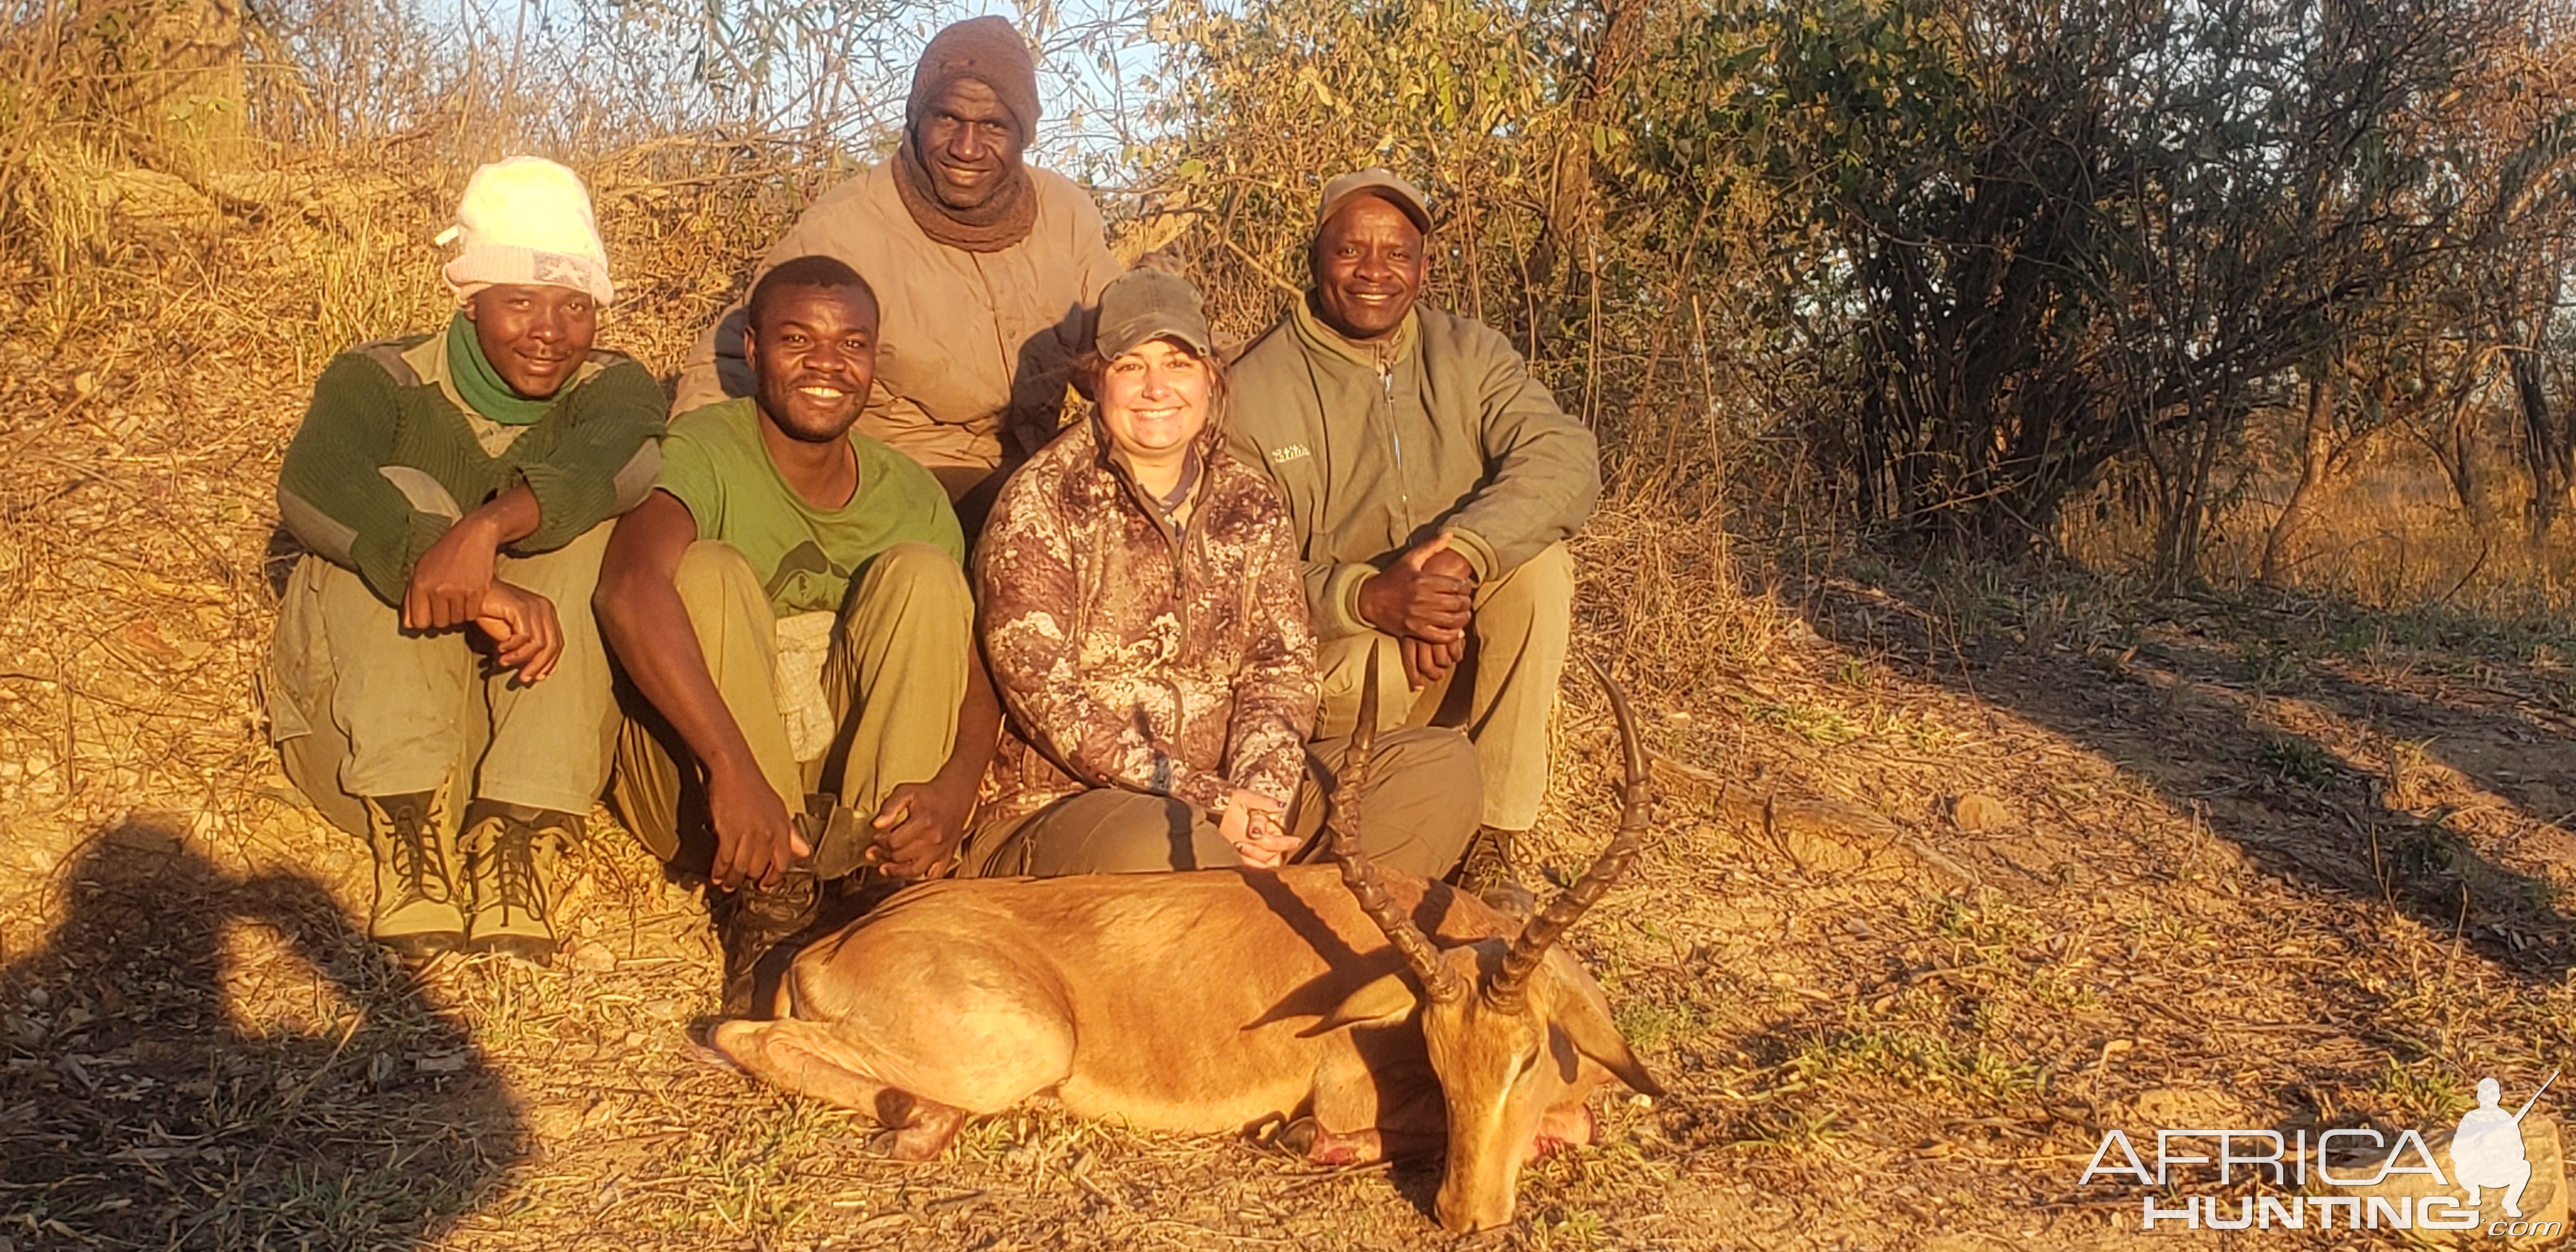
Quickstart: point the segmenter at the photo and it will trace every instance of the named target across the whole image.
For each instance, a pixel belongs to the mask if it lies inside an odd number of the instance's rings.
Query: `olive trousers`
[[[926,544],[898,544],[875,557],[860,571],[835,618],[820,678],[831,726],[828,747],[802,761],[792,746],[787,710],[794,700],[778,686],[779,624],[756,572],[738,550],[719,541],[692,543],[676,570],[675,584],[715,685],[754,753],[762,773],[792,815],[803,813],[808,792],[829,792],[844,806],[869,819],[895,785],[931,780],[954,749],[958,711],[975,657],[972,602],[963,571],[942,549]],[[682,869],[704,871],[714,851],[701,770],[677,734],[630,688],[620,692],[628,715],[617,741],[612,799],[623,822],[651,851]]]
[[[1319,643],[1323,698],[1315,733],[1320,741],[1347,738],[1355,728],[1370,655],[1378,654],[1380,726],[1444,726],[1461,728],[1474,747],[1483,778],[1482,824],[1502,831],[1525,832],[1535,823],[1549,777],[1549,720],[1570,642],[1575,566],[1561,542],[1477,588],[1469,647],[1463,662],[1447,676],[1417,692],[1409,690],[1396,638],[1373,631]]]
[[[368,828],[362,797],[404,795],[451,785],[451,814],[475,798],[585,815],[606,781],[618,718],[606,653],[592,615],[590,600],[612,523],[602,523],[556,551],[525,557],[501,555],[496,578],[545,597],[554,605],[565,647],[552,674],[532,686],[487,663],[471,626],[431,632],[405,630],[398,609],[379,600],[356,573],[310,553],[299,559],[282,598],[264,687],[273,738],[288,777],[332,825],[363,838]]]
[[[1061,799],[1028,815],[976,831],[962,852],[960,873],[968,876],[1061,875],[1223,868],[1241,864],[1232,846],[1220,836],[1216,818],[1174,798],[1114,788],[1097,788]],[[1465,738],[1453,730],[1409,727],[1380,735],[1357,801],[1359,843],[1374,861],[1425,877],[1437,877],[1456,864],[1475,831],[1479,782],[1476,754]],[[1339,800],[1339,779],[1351,744],[1345,739],[1310,745],[1307,770],[1287,815],[1288,829],[1302,841],[1291,862],[1328,859],[1330,841],[1321,835],[1327,814]]]

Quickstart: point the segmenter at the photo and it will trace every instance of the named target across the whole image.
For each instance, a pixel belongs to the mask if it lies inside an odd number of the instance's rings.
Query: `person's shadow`
[[[240,878],[201,858],[166,826],[141,818],[93,837],[51,896],[59,923],[43,945],[0,968],[0,1247],[404,1249],[427,1244],[485,1199],[522,1150],[521,1120],[465,1029],[428,1006],[407,974],[356,933],[318,883],[288,872]]]

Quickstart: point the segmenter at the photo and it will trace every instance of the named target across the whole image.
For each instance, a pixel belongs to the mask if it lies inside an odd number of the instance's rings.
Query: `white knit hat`
[[[532,156],[518,156],[478,168],[468,183],[453,226],[436,238],[440,244],[461,240],[461,252],[444,266],[443,276],[461,304],[483,288],[498,284],[553,285],[586,292],[602,305],[613,302],[613,291],[589,196],[576,174],[558,163]]]

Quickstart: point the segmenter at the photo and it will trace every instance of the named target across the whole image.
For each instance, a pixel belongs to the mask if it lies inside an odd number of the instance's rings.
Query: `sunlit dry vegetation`
[[[1398,167],[1439,201],[1437,299],[1501,327],[1604,443],[1610,491],[1583,539],[1577,647],[1613,664],[1645,712],[1664,802],[1644,866],[1572,937],[1670,1101],[1604,1108],[1605,1141],[1526,1174],[1513,1247],[2085,1247],[2140,1241],[2135,1193],[2075,1178],[2106,1128],[2441,1126],[2491,1074],[2519,1099],[2574,1044],[2576,650],[2565,508],[2576,479],[2576,331],[2566,281],[2576,196],[2576,14],[2562,0],[1585,2],[1188,1],[1159,7],[1025,5],[1056,109],[1037,154],[1097,189],[1121,251],[1191,273],[1237,343],[1286,307],[1321,179],[1365,161]],[[1432,1237],[1423,1166],[1320,1172],[1247,1140],[1147,1136],[1035,1109],[974,1124],[940,1165],[898,1166],[868,1152],[869,1124],[704,1065],[683,1028],[714,1005],[714,958],[698,896],[597,813],[567,909],[575,944],[550,970],[460,958],[405,973],[365,945],[363,854],[303,807],[272,764],[255,691],[281,565],[272,492],[280,452],[329,354],[442,316],[432,240],[476,162],[527,149],[569,161],[592,185],[622,294],[602,336],[664,374],[803,202],[885,150],[912,49],[953,12],[862,0],[447,9],[392,0],[0,0],[0,850],[0,1248],[1415,1246]],[[1607,709],[1569,683],[1536,869],[1562,882],[1596,847],[1614,807]]]

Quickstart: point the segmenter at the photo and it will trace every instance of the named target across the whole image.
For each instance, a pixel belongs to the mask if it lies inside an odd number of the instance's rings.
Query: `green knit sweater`
[[[509,548],[528,555],[559,547],[640,501],[655,477],[667,401],[657,381],[639,364],[620,354],[595,349],[540,419],[526,426],[502,426],[466,407],[449,374],[444,333],[364,345],[334,359],[317,382],[311,406],[285,454],[278,491],[282,519],[306,549],[355,571],[386,603],[398,605],[417,559],[462,515],[523,481],[537,497],[538,529]]]

